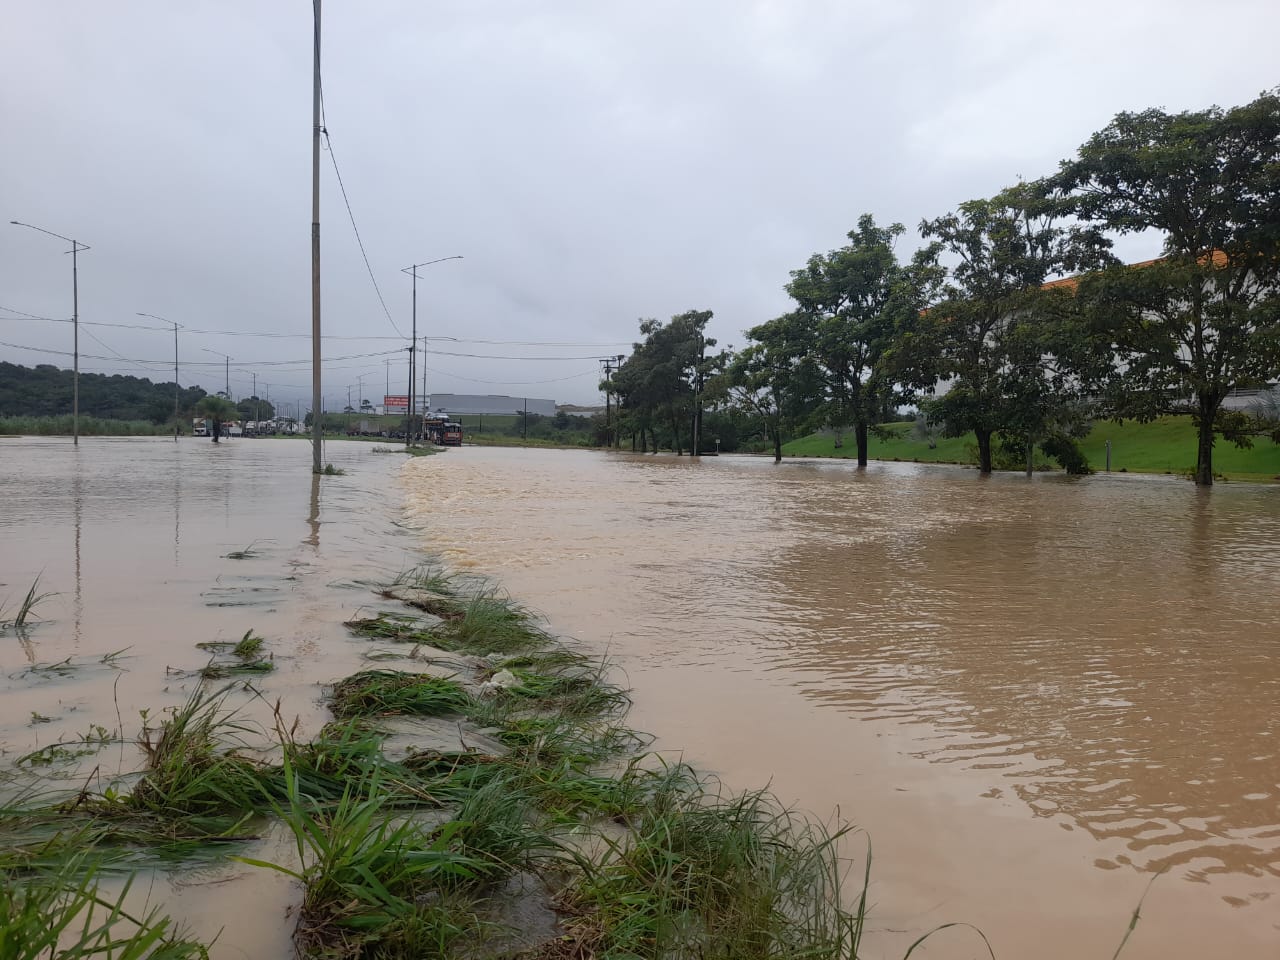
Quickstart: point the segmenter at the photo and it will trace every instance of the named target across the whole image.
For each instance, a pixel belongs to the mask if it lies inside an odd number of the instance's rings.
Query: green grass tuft
[[[341,719],[390,715],[433,716],[464,712],[472,701],[457,681],[425,675],[386,670],[369,670],[352,675],[334,685],[331,700],[331,709]]]

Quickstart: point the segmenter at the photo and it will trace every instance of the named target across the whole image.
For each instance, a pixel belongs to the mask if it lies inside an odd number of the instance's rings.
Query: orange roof
[[[1042,285],[1042,289],[1049,289],[1064,287],[1073,290],[1078,287],[1081,274],[1048,282]],[[1214,267],[1227,266],[1227,254],[1221,250],[1214,250],[1211,255],[1204,255],[1198,258],[1198,262],[1203,263],[1210,258]],[[1167,257],[1163,257],[1127,264],[1128,268],[1141,268],[1164,261]]]

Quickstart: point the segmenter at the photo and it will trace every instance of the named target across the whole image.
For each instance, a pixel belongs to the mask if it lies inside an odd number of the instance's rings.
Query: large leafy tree
[[[1222,401],[1236,387],[1260,385],[1280,374],[1280,87],[1241,107],[1170,114],[1158,109],[1121,114],[1081,146],[1075,159],[1064,162],[1054,182],[1077,214],[1120,233],[1156,230],[1163,236],[1164,256],[1155,262],[1127,268],[1116,266],[1082,280],[1078,297],[1092,319],[1092,331],[1115,360],[1099,380],[1114,416],[1146,420],[1165,413],[1189,413],[1197,426],[1196,484],[1213,484],[1212,453],[1217,433],[1247,444],[1236,417],[1223,414]]]
[[[899,263],[894,248],[896,239],[905,231],[901,223],[879,228],[870,214],[862,215],[856,228],[848,233],[849,244],[825,254],[814,254],[803,269],[793,271],[786,289],[797,305],[788,323],[790,347],[807,357],[823,385],[818,417],[837,430],[853,428],[859,466],[867,465],[869,433],[904,398],[888,359],[900,323],[921,307],[908,293],[914,288],[907,269]],[[932,247],[918,253],[912,268],[921,272],[929,266],[936,250]]]
[[[652,318],[640,321],[640,332],[645,339],[635,344],[632,355],[623,362],[611,379],[611,387],[618,395],[624,426],[640,433],[642,440],[646,432],[652,437],[656,453],[658,431],[669,432],[671,448],[678,454],[682,453],[687,428],[691,451],[696,441],[701,392],[711,366],[705,350],[715,346],[716,341],[706,336],[705,329],[714,314],[710,311],[688,311],[672,317],[667,324]]]
[[[275,414],[274,406],[268,401],[260,399],[256,395],[240,400],[235,406],[240,419],[253,420],[269,420],[274,418]]]
[[[942,419],[946,434],[956,437],[972,431],[976,437],[980,471],[990,473],[993,465],[992,438],[999,433],[1028,444],[1062,432],[1061,421],[1079,406],[1071,386],[1080,382],[1078,370],[1088,356],[1083,339],[1071,335],[1069,287],[1045,284],[1059,274],[1092,268],[1108,261],[1108,243],[1098,230],[1067,221],[1061,206],[1046,196],[1045,184],[1036,183],[1011,186],[994,197],[962,203],[956,212],[921,223],[922,236],[935,239],[955,261],[941,300],[906,341],[897,345],[902,378],[926,390],[940,380],[947,388],[930,406],[933,415]]]

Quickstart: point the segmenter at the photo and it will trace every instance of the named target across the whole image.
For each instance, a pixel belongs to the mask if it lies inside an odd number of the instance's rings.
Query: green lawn
[[[1147,424],[1100,421],[1080,444],[1092,466],[1101,472],[1106,464],[1105,442],[1110,439],[1112,447],[1111,471],[1179,474],[1188,472],[1194,467],[1196,440],[1194,427],[1188,417],[1165,417]],[[888,441],[871,438],[869,454],[873,459],[972,464],[976,462],[976,444],[973,436],[938,440],[935,449],[929,449],[927,442],[910,438],[911,423],[886,424],[897,436]],[[1280,478],[1280,446],[1267,439],[1256,439],[1252,449],[1243,450],[1219,438],[1214,453],[1214,470],[1231,478],[1246,480],[1268,480]],[[846,435],[843,448],[835,449],[833,437],[815,434],[784,444],[783,455],[809,457],[857,457],[852,435]]]

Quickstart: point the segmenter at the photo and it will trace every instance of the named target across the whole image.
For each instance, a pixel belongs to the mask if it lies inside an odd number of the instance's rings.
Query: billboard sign
[[[383,405],[385,414],[407,414],[409,399],[407,395],[384,395]]]

